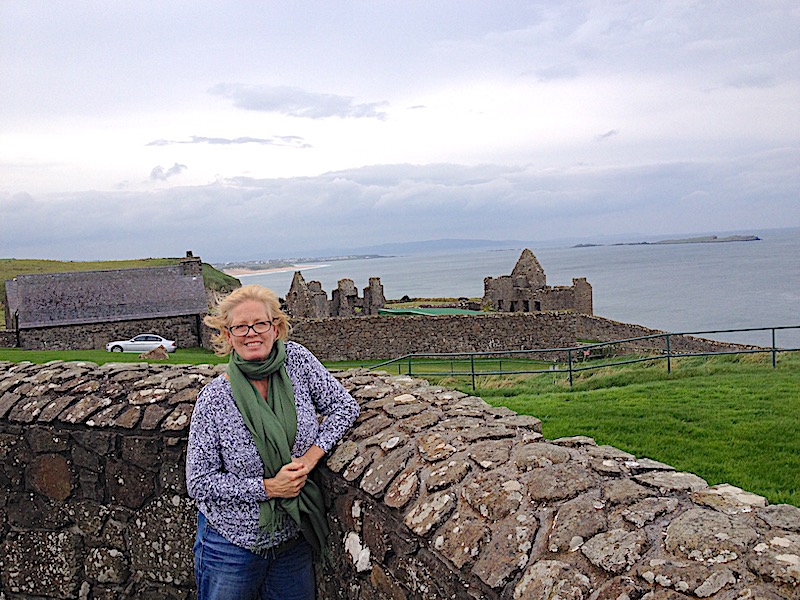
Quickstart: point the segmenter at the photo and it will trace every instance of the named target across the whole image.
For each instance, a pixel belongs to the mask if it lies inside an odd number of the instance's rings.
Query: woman
[[[230,355],[226,373],[210,382],[199,393],[191,421],[186,465],[187,491],[199,503],[198,528],[194,549],[198,600],[309,599],[314,597],[313,555],[323,553],[327,526],[321,490],[309,476],[320,459],[332,448],[354,422],[359,412],[358,404],[307,349],[295,342],[285,342],[289,331],[288,320],[273,292],[263,287],[250,284],[234,291],[221,302],[215,314],[207,316],[203,322],[220,332],[212,338],[218,355]]]

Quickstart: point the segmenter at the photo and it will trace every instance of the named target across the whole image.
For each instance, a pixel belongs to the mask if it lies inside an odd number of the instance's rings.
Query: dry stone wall
[[[412,353],[459,353],[576,347],[579,340],[613,341],[626,338],[660,334],[664,332],[572,312],[546,312],[542,313],[490,313],[478,315],[398,316],[374,316],[347,318],[308,319],[293,321],[292,339],[304,344],[318,356],[328,360],[362,360],[380,358],[392,358]],[[723,351],[743,348],[734,344],[725,344],[699,338],[672,336],[671,342],[672,351]],[[639,341],[625,346],[626,351],[662,351],[666,348],[663,338]]]
[[[0,347],[5,348],[12,348],[17,346],[17,332],[8,330],[0,330]]]
[[[625,323],[590,315],[574,314],[577,337],[583,340],[614,341],[663,334],[668,332],[648,328],[640,325]],[[742,350],[753,347],[738,344],[719,342],[698,337],[674,335],[670,337],[670,352],[720,352]],[[638,340],[619,345],[625,349],[632,352],[666,351],[666,342],[664,337]]]
[[[293,322],[292,339],[304,344],[317,355],[328,360],[358,360],[400,356],[411,353],[481,352],[479,351],[557,348],[575,344],[575,319],[571,313],[507,313],[478,315],[394,316],[370,316],[355,318],[310,319]]]
[[[141,319],[123,321],[25,329],[19,330],[19,346],[26,349],[61,350],[105,349],[106,343],[116,340],[126,340],[142,333],[155,333],[169,339],[176,340],[179,347],[196,347],[202,345],[204,328],[198,314],[165,318]]]
[[[359,370],[336,374],[363,407],[357,424],[320,469],[330,509],[332,559],[317,575],[321,599],[541,598],[649,600],[695,598],[722,600],[800,598],[800,508],[768,504],[763,498],[726,485],[710,487],[698,476],[579,437],[544,440],[539,420],[421,380]],[[222,367],[53,362],[45,365],[0,363],[0,599],[83,598],[194,598],[191,555],[196,511],[184,488],[184,461],[189,419],[195,395]]]
[[[608,341],[664,333],[638,325],[622,323],[594,316],[564,311],[533,313],[490,313],[479,315],[395,316],[376,316],[294,319],[292,338],[310,348],[316,355],[328,360],[360,360],[395,357],[410,353],[439,352],[475,352],[510,349],[539,349],[577,346],[578,340]],[[100,324],[26,330],[20,332],[20,346],[26,348],[51,349],[102,349],[109,340],[127,339],[144,332],[153,332],[178,342],[179,347],[201,346],[211,348],[211,331],[194,316],[165,319],[139,320]],[[734,344],[723,344],[703,339],[674,336],[671,340],[673,350],[720,351],[742,347]],[[631,351],[663,351],[666,343],[662,340],[645,340],[625,345]],[[0,331],[0,347],[16,347],[17,331]]]

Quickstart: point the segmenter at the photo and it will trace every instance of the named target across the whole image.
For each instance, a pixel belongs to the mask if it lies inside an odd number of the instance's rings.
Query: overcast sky
[[[442,238],[544,240],[630,233],[633,241],[671,234],[763,229],[800,225],[800,5],[797,0],[445,1],[115,1],[1,0],[0,5],[0,257],[76,260],[178,256],[190,249],[208,261],[315,255],[320,250]]]

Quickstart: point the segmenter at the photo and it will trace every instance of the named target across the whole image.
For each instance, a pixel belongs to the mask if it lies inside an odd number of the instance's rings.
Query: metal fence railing
[[[604,342],[587,342],[572,347],[520,350],[454,353],[412,353],[370,367],[370,369],[386,369],[397,365],[397,375],[453,377],[470,377],[473,391],[477,376],[552,373],[568,374],[570,389],[574,386],[573,377],[575,373],[605,367],[652,361],[665,360],[668,374],[672,369],[672,359],[677,358],[740,354],[771,353],[772,367],[776,367],[778,353],[800,351],[799,347],[780,347],[776,345],[776,330],[800,330],[800,325],[791,326],[714,330],[678,333],[663,333]],[[700,335],[727,333],[754,332],[770,332],[771,346],[756,346],[696,338]],[[708,350],[717,345],[719,350]],[[704,346],[705,350],[692,350]]]

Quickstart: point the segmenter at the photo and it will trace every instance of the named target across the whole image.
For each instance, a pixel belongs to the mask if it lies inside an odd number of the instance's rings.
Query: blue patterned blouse
[[[263,550],[257,546],[259,502],[268,499],[263,484],[263,464],[252,438],[234,401],[230,384],[224,376],[219,376],[203,388],[198,396],[191,420],[186,463],[186,476],[188,492],[215,530],[235,545],[250,549]],[[306,348],[294,342],[287,342],[285,366],[293,387],[298,420],[298,430],[292,453],[294,457],[302,456],[313,443],[327,452],[343,437],[359,415],[359,405],[344,388]],[[272,538],[272,543],[277,544],[294,537],[300,531],[290,518],[287,525]],[[325,417],[320,424],[319,414]]]

